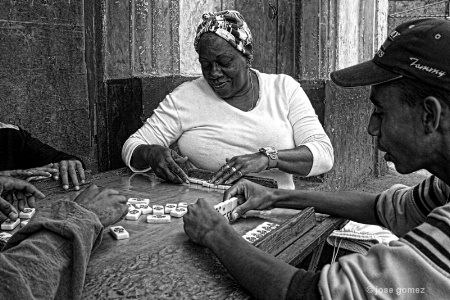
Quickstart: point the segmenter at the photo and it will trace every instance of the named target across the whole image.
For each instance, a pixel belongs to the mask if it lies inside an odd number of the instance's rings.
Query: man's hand
[[[233,211],[231,215],[231,221],[235,221],[249,210],[261,210],[271,208],[271,207],[275,201],[272,195],[273,189],[267,188],[244,179],[239,181],[227,190],[225,191],[223,199],[224,201],[229,199],[235,197],[239,198],[239,204]]]
[[[0,175],[9,176],[10,176],[21,179],[27,179],[34,177],[50,177],[54,174],[57,174],[58,170],[53,167],[53,164],[49,164],[41,167],[39,167],[27,169],[8,170],[0,171]]]
[[[208,237],[210,233],[216,232],[218,233],[223,232],[223,228],[229,225],[225,218],[217,212],[211,204],[207,200],[200,198],[196,203],[188,206],[188,212],[183,216],[184,224],[184,229],[186,233],[192,241],[196,243],[204,246],[208,246]]]
[[[61,178],[63,188],[68,190],[69,186],[69,176],[76,190],[79,190],[79,186],[80,184],[77,175],[77,170],[82,184],[85,182],[85,175],[82,163],[78,160],[72,159],[74,160],[64,160],[53,164],[53,167],[57,170],[56,174],[53,174],[53,179],[57,180]]]
[[[100,188],[95,185],[90,185],[87,189],[80,193],[73,201],[77,203],[96,214],[104,227],[110,226],[125,217],[128,212],[128,209],[126,204],[127,200],[125,196],[119,194],[119,192],[112,189],[104,188]]]
[[[0,211],[10,219],[14,221],[18,218],[18,213],[13,204],[14,200],[18,199],[18,207],[21,212],[24,208],[26,203],[30,207],[35,207],[35,199],[42,199],[46,196],[41,192],[38,189],[28,182],[23,180],[7,176],[0,176]]]

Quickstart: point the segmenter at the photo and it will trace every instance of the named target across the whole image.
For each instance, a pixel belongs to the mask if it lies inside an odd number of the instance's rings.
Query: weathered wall
[[[278,1],[260,0],[256,6],[255,1],[247,0],[203,0],[199,1],[177,0],[133,0],[129,1],[105,1],[105,79],[122,79],[130,76],[143,78],[148,77],[179,76],[193,77],[200,76],[201,72],[198,62],[198,56],[193,47],[196,28],[204,12],[224,10],[229,8],[239,10],[253,29],[254,47],[254,67],[264,72],[294,74],[295,64],[295,49],[296,21],[295,16],[300,2],[294,0]]]
[[[96,162],[91,145],[89,107],[87,98],[86,71],[84,56],[84,37],[83,0],[39,1],[28,1],[24,0],[10,1],[2,0],[0,4],[0,100],[1,104],[0,121],[21,126],[43,141],[59,149],[80,156],[90,168],[96,168]]]
[[[325,86],[325,130],[330,137],[335,151],[335,164],[332,170],[325,175],[325,182],[324,189],[348,189],[370,177],[383,175],[386,170],[386,165],[376,147],[376,139],[367,134],[367,125],[373,108],[368,98],[370,89],[366,87],[347,89],[339,88],[327,79]],[[387,36],[386,26],[387,22],[387,12],[388,0],[357,1],[346,0],[337,2],[336,11],[337,24],[335,40],[335,63],[336,69],[341,69],[372,58],[375,52]]]
[[[298,20],[299,36],[299,43],[297,77],[310,99],[323,125],[333,144],[335,152],[335,164],[332,170],[326,174],[309,180],[319,180],[323,181],[322,189],[347,189],[368,178],[382,174],[386,170],[385,165],[376,149],[376,141],[366,133],[366,128],[372,108],[368,99],[369,91],[367,87],[351,89],[344,89],[334,86],[329,79],[329,75],[332,71],[350,66],[372,58],[375,51],[384,40],[386,36],[387,6],[387,0],[356,1],[352,0],[335,1],[331,0],[321,1],[301,1]]]
[[[369,91],[368,87],[353,89],[342,89],[328,81],[325,88],[326,94],[326,98],[329,102],[326,106],[326,116],[325,129],[331,140],[335,151],[335,164],[332,170],[326,174],[323,189],[330,189],[337,190],[348,189],[357,184],[369,178],[379,174],[375,168],[376,162],[376,158],[375,139],[368,134],[366,125],[368,123],[372,109],[367,98]]]

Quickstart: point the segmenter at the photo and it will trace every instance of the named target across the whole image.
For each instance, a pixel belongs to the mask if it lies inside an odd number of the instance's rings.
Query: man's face
[[[374,110],[371,116],[368,128],[368,133],[378,138],[377,146],[379,150],[386,152],[385,159],[394,163],[397,171],[400,173],[405,174],[424,168],[423,163],[426,159],[423,150],[423,131],[421,127],[420,107],[412,107],[400,100],[401,90],[398,86],[391,83],[372,86],[370,99],[374,105]]]

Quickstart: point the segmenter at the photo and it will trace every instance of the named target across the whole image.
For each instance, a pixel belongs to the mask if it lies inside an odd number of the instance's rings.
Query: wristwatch
[[[268,146],[270,147],[263,147],[259,149],[259,152],[265,155],[269,158],[269,163],[267,169],[271,169],[276,167],[278,162],[278,152],[274,147]]]

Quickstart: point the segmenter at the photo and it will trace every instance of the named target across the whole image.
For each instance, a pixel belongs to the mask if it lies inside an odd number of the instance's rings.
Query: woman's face
[[[224,99],[230,98],[243,94],[247,91],[248,79],[248,71],[246,58],[237,50],[225,40],[213,33],[206,33],[201,36],[198,49],[199,53],[199,61],[201,65],[202,73],[209,84],[220,97]]]

